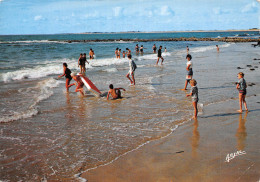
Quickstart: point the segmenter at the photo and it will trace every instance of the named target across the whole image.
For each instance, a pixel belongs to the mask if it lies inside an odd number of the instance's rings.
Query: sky
[[[242,29],[259,28],[260,24],[260,16],[259,12],[260,4],[260,0],[72,0],[0,0],[0,35],[19,34],[46,34],[69,33],[98,32],[146,31],[181,31],[204,30],[228,30],[233,29],[237,30]]]

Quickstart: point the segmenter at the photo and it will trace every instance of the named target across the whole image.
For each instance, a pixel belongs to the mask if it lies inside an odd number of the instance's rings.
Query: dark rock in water
[[[243,69],[245,68],[237,67],[237,69]]]
[[[252,86],[256,84],[254,83],[248,83],[248,86]]]
[[[247,65],[247,67],[252,67],[252,65]]]
[[[254,68],[258,68],[258,66],[254,66]]]
[[[252,68],[249,70],[253,71],[256,69]]]

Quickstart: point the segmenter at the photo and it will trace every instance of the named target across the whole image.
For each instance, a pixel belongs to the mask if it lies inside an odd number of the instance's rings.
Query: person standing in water
[[[192,59],[191,55],[189,53],[186,57],[187,61],[187,68],[186,66],[187,73],[186,78],[185,85],[184,89],[181,90],[187,90],[187,84],[189,83],[193,76],[192,63],[191,59]]]
[[[89,52],[89,56],[90,60],[94,59],[94,50],[93,52],[92,47]]]
[[[219,48],[217,44],[216,47],[218,54],[219,52]]]
[[[156,65],[158,65],[159,61],[160,58],[162,60],[161,63],[162,66],[164,59],[162,56],[162,46],[160,46],[158,50],[158,56],[157,54],[158,59],[157,57],[157,61]]]
[[[135,49],[136,50],[136,54],[139,54],[139,47],[137,43]]]
[[[66,80],[66,84],[65,85],[68,92],[69,90],[70,85],[69,87],[69,85],[72,78],[71,75],[71,70],[68,68],[67,63],[63,63],[63,74],[57,77],[60,78],[64,76],[65,76]]]
[[[187,54],[189,54],[189,47],[187,45],[186,50],[187,50]]]
[[[140,50],[141,55],[143,55],[143,49],[144,49],[143,45],[141,45]]]
[[[84,72],[84,68],[83,67],[84,63],[82,62],[84,62],[83,58],[84,60],[83,55],[81,52],[79,59],[78,60],[78,67],[80,67],[80,73],[83,74]]]
[[[89,65],[89,63],[86,58],[86,53],[84,53],[82,59],[82,64],[83,62],[82,68],[83,66],[83,70],[82,74],[84,74],[85,76],[86,70],[86,61]]]
[[[116,48],[115,53],[116,58],[118,58],[118,54],[119,48]]]
[[[156,48],[157,50],[155,43],[152,48],[153,49],[153,53],[156,53]]]
[[[130,68],[128,74],[126,76],[130,81],[131,85],[135,85],[135,80],[134,73],[135,69],[134,66],[135,62],[134,64],[132,58],[131,60],[132,56],[130,55],[128,55],[129,62],[129,66]],[[130,76],[131,74],[132,78],[131,80]]]

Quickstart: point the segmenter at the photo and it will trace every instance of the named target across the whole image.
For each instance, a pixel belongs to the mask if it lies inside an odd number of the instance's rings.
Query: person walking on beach
[[[80,92],[82,96],[84,96],[84,92],[83,88],[84,84],[81,79],[80,76],[76,75],[76,73],[72,73],[71,76],[76,82],[72,84],[69,85],[69,87],[73,86],[74,84],[76,87],[75,92]]]
[[[130,55],[128,55],[129,62],[129,66],[130,68],[128,74],[126,76],[130,81],[131,85],[135,85],[135,81],[134,72],[136,68],[136,66],[133,60],[131,58],[133,57]],[[131,74],[132,78],[131,80],[130,76]]]
[[[156,65],[158,65],[159,61],[160,58],[162,60],[161,63],[162,66],[164,59],[162,56],[162,46],[160,46],[158,50],[157,58],[158,56]]]
[[[94,59],[94,50],[93,52],[92,47],[89,52],[89,56],[90,60]]]
[[[216,47],[218,54],[219,52],[219,48],[217,44]]]
[[[198,89],[196,85],[197,85],[197,83],[195,79],[191,79],[193,80],[190,80],[190,83],[192,87],[191,90],[190,94],[187,94],[186,97],[187,97],[191,96],[194,109],[194,117],[192,118],[197,119],[198,110],[197,105],[197,104],[199,100],[198,95]]]
[[[155,43],[152,48],[153,49],[153,53],[156,53],[156,48],[157,50]]]
[[[237,76],[239,80],[236,84],[238,85],[236,85],[236,89],[238,89],[239,93],[239,102],[240,110],[238,110],[238,112],[242,113],[242,106],[244,102],[244,106],[246,110],[247,111],[248,111],[247,104],[245,100],[245,98],[247,93],[247,89],[246,91],[247,86],[246,82],[244,78],[244,74],[243,72],[239,72]]]
[[[184,89],[181,90],[187,90],[187,85],[190,81],[192,78],[193,74],[192,65],[192,60],[191,62],[192,57],[189,53],[186,57],[187,61],[187,68],[186,66],[187,73],[186,78],[185,85]]]
[[[117,99],[122,98],[121,93],[121,91],[119,90],[127,91],[123,88],[114,88],[113,84],[110,84],[109,86],[109,90],[107,96],[107,100],[109,100],[109,97],[110,93],[113,99]]]
[[[86,71],[86,61],[89,65],[89,61],[88,63],[86,56],[86,53],[84,53],[82,59],[82,61],[83,73],[81,73],[85,75]]]
[[[66,80],[65,87],[66,85],[67,93],[69,90],[70,85],[69,87],[69,85],[72,78],[71,75],[71,70],[68,68],[67,63],[63,63],[63,74],[57,77],[60,78],[64,76],[65,76]]]

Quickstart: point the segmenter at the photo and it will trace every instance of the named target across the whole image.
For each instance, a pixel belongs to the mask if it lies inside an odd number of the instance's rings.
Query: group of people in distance
[[[191,92],[188,94],[186,94],[187,98],[191,96],[194,109],[194,119],[198,118],[197,117],[198,111],[197,105],[199,100],[198,94],[197,81],[193,77],[192,61],[192,57],[189,53],[189,48],[187,45],[187,57],[186,55],[187,62],[186,67],[187,73],[186,78],[185,85],[183,90],[187,90],[188,82],[191,86]],[[66,86],[67,92],[71,86],[76,85],[76,92],[80,92],[83,96],[84,94],[83,87],[84,85],[79,76],[75,73],[71,73],[71,71],[68,67],[66,63],[63,63],[63,74],[59,76],[59,78],[65,76],[66,80]],[[246,82],[244,78],[244,73],[240,72],[238,76],[239,81],[236,83],[236,87],[239,91],[239,100],[240,110],[237,111],[242,113],[242,104],[248,112],[247,104],[245,100],[246,95],[247,91],[246,90],[247,86]],[[127,52],[127,56],[129,61],[129,71],[126,76],[130,80],[131,85],[135,85],[135,81],[134,72],[137,67],[135,63],[132,59],[131,50],[126,47]],[[125,88],[114,88],[113,84],[109,84],[109,90],[107,96],[108,101],[110,94],[114,100],[115,99],[121,98],[121,90],[125,91]],[[78,62],[79,67],[80,65],[80,73],[84,75],[86,70],[85,67],[85,62],[90,63],[86,59],[86,53],[80,55]],[[162,56],[162,46],[159,47],[157,58],[158,57],[156,65],[157,65],[160,59],[162,60],[161,65],[164,60]],[[120,57],[120,51],[122,50],[117,48],[115,53],[117,58]],[[72,78],[77,82],[70,84]],[[138,43],[135,49],[139,51]],[[219,48],[216,44],[217,52],[219,52]],[[89,56],[93,58],[94,52]],[[155,50],[153,46],[153,51]],[[154,43],[155,48],[156,47]]]
[[[121,58],[121,49],[120,49],[117,47],[115,51],[115,56],[118,60],[119,59]],[[127,54],[127,56],[130,55],[131,55],[131,50],[128,48],[125,49],[127,50],[122,52],[122,57],[125,58],[126,56]]]

